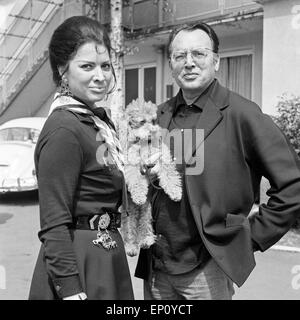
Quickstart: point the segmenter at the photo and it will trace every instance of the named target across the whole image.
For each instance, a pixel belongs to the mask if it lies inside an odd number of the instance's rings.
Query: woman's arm
[[[70,228],[72,221],[72,212],[74,205],[74,198],[83,161],[83,154],[78,140],[70,130],[63,128],[59,128],[50,136],[39,152],[37,167],[38,177],[41,229],[39,233],[39,237],[45,248],[45,256],[47,271],[51,279],[58,296],[62,298],[77,294],[83,291],[80,281],[77,267],[76,258],[73,248],[72,241],[72,231]]]

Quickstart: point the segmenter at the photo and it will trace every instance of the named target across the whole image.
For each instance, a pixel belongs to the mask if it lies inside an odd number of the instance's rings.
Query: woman
[[[55,31],[49,44],[49,55],[54,81],[59,88],[51,108],[51,112],[40,135],[35,152],[35,163],[38,178],[41,226],[39,237],[42,243],[31,285],[29,299],[134,299],[129,269],[121,236],[117,229],[120,225],[120,215],[117,211],[125,197],[122,157],[113,124],[103,108],[97,108],[96,103],[104,99],[113,90],[115,78],[110,56],[110,42],[107,34],[99,22],[83,16],[77,16],[66,19]]]

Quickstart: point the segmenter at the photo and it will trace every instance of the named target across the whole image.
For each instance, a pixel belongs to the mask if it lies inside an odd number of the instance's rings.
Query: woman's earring
[[[66,78],[62,77],[61,81],[60,82],[60,86],[59,91],[60,95],[68,96],[72,96],[72,94],[70,90],[68,82]]]

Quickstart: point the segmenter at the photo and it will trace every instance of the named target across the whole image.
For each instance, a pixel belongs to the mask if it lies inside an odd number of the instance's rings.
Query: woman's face
[[[111,80],[113,76],[111,63],[109,53],[104,45],[95,44],[93,41],[80,46],[75,56],[70,61],[67,70],[63,76],[67,79],[71,93],[91,107],[94,107],[95,103],[103,99],[108,91],[110,86]]]

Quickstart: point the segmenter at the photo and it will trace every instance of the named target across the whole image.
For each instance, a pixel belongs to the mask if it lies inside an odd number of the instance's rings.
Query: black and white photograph
[[[194,301],[222,300],[257,301],[300,300],[300,0],[0,0],[0,300],[90,300],[107,301],[106,307],[98,311],[111,318],[124,315],[141,318],[196,315],[200,309]]]

